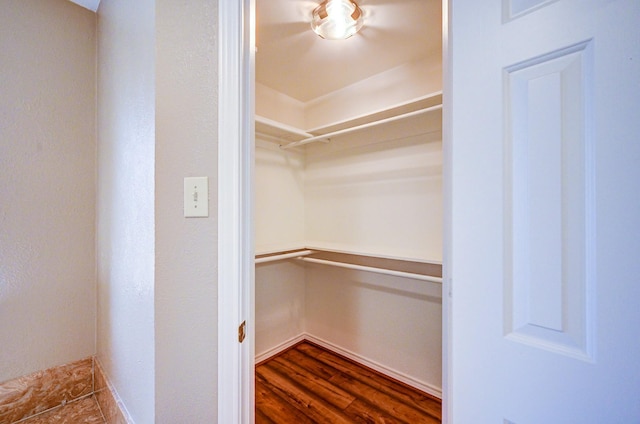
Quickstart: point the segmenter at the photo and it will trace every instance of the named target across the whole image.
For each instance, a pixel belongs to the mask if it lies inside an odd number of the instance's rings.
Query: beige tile
[[[72,363],[37,372],[30,375],[7,381],[0,384],[0,423],[12,423],[42,412],[60,405],[64,402],[69,402],[92,393],[93,387],[93,380],[92,375],[93,361],[91,357]]]
[[[107,424],[128,424],[118,404],[115,396],[111,389],[107,379],[98,360],[95,363],[95,396]]]
[[[59,407],[23,421],[21,424],[102,424],[105,423],[94,395],[66,404],[65,406]]]

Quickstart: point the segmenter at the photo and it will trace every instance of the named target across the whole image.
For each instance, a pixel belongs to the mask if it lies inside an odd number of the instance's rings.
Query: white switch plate
[[[184,217],[209,217],[208,206],[208,177],[186,177],[184,180]]]

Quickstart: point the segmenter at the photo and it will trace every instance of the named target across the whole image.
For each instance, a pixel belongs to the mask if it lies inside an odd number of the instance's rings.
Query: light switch
[[[209,214],[208,209],[208,177],[186,177],[184,180],[184,217],[208,217]]]

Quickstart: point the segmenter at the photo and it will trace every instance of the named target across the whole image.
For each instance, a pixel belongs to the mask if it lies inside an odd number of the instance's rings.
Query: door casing
[[[243,0],[239,2],[219,1],[218,30],[220,43],[218,47],[219,72],[218,117],[218,294],[218,423],[254,423],[254,381],[253,377],[255,349],[254,292],[253,201],[254,187],[252,182],[254,138],[255,20],[255,0]],[[450,237],[450,179],[451,159],[448,136],[450,132],[451,117],[447,99],[451,85],[450,64],[448,52],[450,28],[449,4],[453,0],[443,0],[443,194],[444,198],[443,267],[443,423],[447,423],[451,405],[449,377],[450,290],[448,241]],[[241,345],[237,339],[237,328],[244,320],[247,324],[246,339]]]

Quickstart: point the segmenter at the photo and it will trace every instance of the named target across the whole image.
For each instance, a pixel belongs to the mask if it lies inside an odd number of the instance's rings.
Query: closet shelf
[[[255,128],[256,134],[266,138],[270,138],[277,142],[288,141],[298,141],[307,138],[313,137],[314,135],[294,127],[262,116],[256,115],[255,118]]]
[[[442,106],[442,92],[437,92],[380,110],[305,131],[292,126],[285,124],[257,115],[255,124],[256,134],[268,140],[278,142],[283,149],[301,146],[313,142],[319,142],[328,143],[330,138],[361,130],[375,126],[441,110]]]
[[[279,146],[284,149],[296,147],[314,142],[328,142],[330,138],[376,126],[409,118],[442,109],[442,105],[436,105],[431,107],[383,119],[335,131],[325,134],[312,137]]]
[[[279,253],[274,254],[260,255],[256,255],[255,264],[265,263],[270,262],[296,258],[312,254],[314,252],[311,250],[297,250],[295,251],[287,251]]]
[[[361,255],[341,252],[304,249],[299,250],[282,252],[256,256],[254,264],[259,264],[276,261],[294,259],[306,262],[389,275],[442,284],[442,266],[437,264]]]
[[[442,105],[442,92],[438,91],[427,95],[416,98],[412,100],[391,106],[374,112],[368,113],[341,121],[307,130],[307,132],[316,135],[326,135],[326,134],[379,121],[389,118],[421,110],[429,109],[433,107]]]
[[[298,260],[314,263],[350,269],[371,272],[388,275],[415,279],[435,283],[442,284],[442,278],[427,275],[393,270],[385,268],[364,266],[342,262],[334,261],[305,257],[298,257]]]

